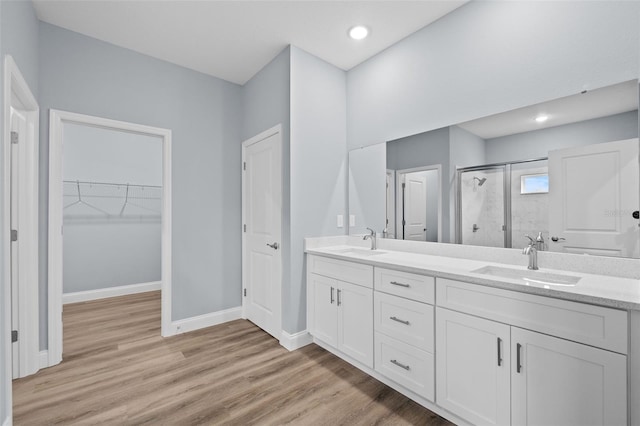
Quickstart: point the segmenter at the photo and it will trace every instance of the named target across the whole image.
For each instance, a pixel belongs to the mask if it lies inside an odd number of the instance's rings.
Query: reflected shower
[[[478,186],[481,186],[486,182],[487,178],[479,178],[474,176],[473,180],[478,180]]]

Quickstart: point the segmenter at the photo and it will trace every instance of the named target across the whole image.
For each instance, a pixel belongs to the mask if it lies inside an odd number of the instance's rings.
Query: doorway
[[[242,209],[243,223],[242,253],[243,275],[243,316],[279,340],[282,332],[281,318],[282,266],[282,156],[281,127],[278,125],[244,142],[242,148],[242,183],[243,205]]]
[[[4,91],[3,180],[4,208],[2,217],[3,237],[4,298],[6,345],[6,378],[20,378],[36,373],[40,367],[39,361],[38,244],[38,167],[39,145],[38,128],[39,108],[35,99],[12,57],[7,55],[4,61]],[[7,380],[6,395],[11,396],[11,380]]]
[[[49,335],[48,361],[50,366],[62,362],[62,301],[76,302],[161,289],[161,335],[172,335],[171,311],[171,131],[163,129],[51,109],[50,118],[49,212]]]

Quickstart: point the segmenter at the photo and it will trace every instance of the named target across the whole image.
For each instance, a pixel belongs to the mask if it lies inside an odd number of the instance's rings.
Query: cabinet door
[[[343,352],[358,361],[373,369],[373,290],[368,288],[343,282],[338,282],[339,292],[337,296],[338,312],[338,348]]]
[[[337,285],[335,280],[314,274],[310,274],[310,282],[313,293],[313,303],[312,325],[311,334],[326,343],[335,347],[338,347],[337,298]]]
[[[510,425],[510,326],[441,308],[436,308],[436,403],[444,408],[476,425]]]
[[[626,356],[530,331],[512,327],[512,409],[514,425],[623,425],[627,425],[627,399]]]

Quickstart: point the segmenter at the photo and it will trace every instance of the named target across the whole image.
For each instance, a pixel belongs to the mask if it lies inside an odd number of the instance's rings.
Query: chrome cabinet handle
[[[552,236],[551,239],[553,242],[563,241],[567,240],[565,238],[554,236]]]
[[[272,244],[267,243],[266,245],[274,249],[275,250],[277,250],[279,248],[279,244],[276,242],[275,242]]]
[[[407,325],[408,325],[411,323],[407,320],[403,320],[398,318],[394,316],[390,317],[391,320]]]
[[[517,360],[516,362],[517,366],[517,373],[520,373],[522,369],[521,360],[521,353],[522,345],[518,343],[517,346],[516,350]]]
[[[341,304],[341,290],[339,289],[337,289],[337,306],[340,306]]]
[[[334,302],[334,287],[331,287],[330,296],[330,304],[333,304]]]
[[[498,366],[501,366],[503,361],[501,352],[502,340],[502,339],[498,337],[497,340],[497,362]]]
[[[409,284],[401,283],[395,281],[391,281],[390,284],[402,287],[409,288],[410,286]]]
[[[390,362],[408,371],[410,370],[410,367],[401,363],[394,359],[393,358]]]

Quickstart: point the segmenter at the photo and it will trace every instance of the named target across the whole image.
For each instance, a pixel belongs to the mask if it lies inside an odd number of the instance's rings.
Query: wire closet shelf
[[[159,220],[161,215],[162,186],[124,183],[117,183],[71,180],[63,180],[64,220],[82,219],[87,220],[95,219],[102,220],[130,219],[145,220]]]

